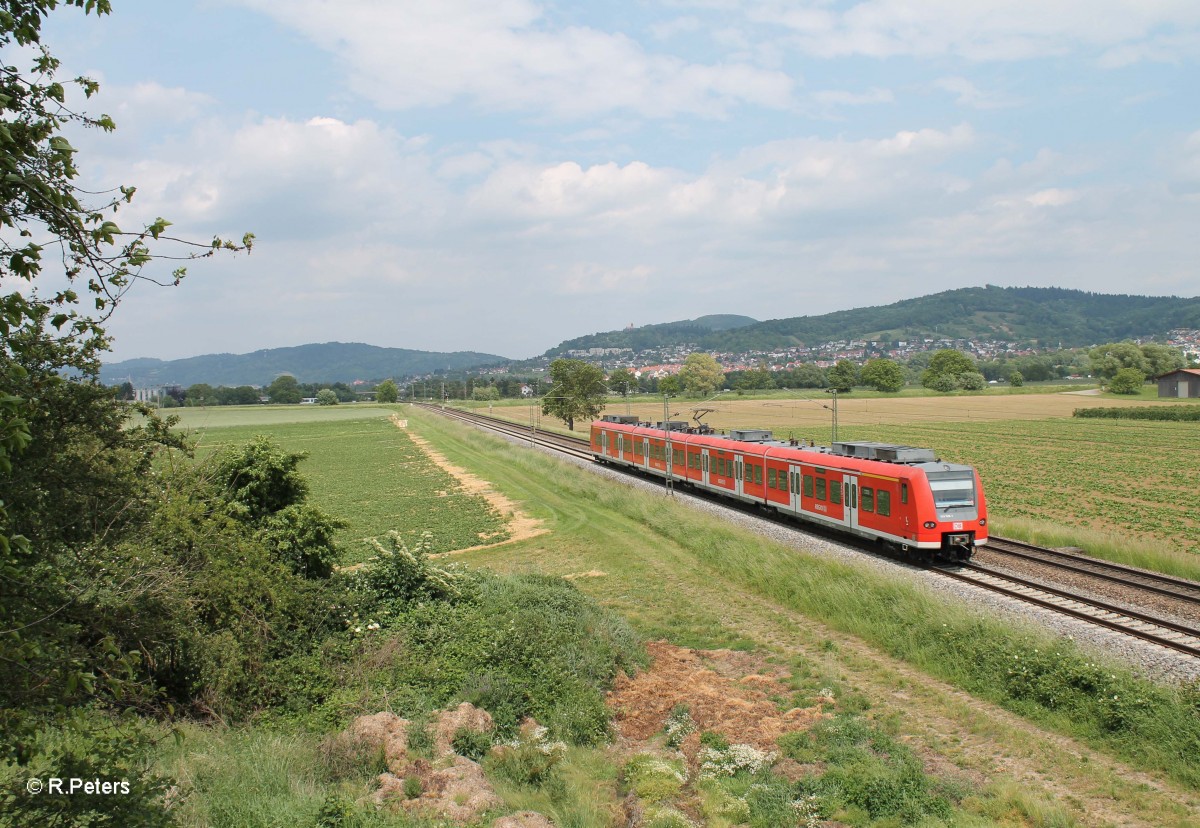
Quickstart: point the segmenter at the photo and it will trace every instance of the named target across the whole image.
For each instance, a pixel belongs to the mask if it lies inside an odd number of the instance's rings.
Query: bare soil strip
[[[437,554],[430,557],[458,554],[518,542],[544,534],[549,531],[542,520],[533,517],[522,511],[516,503],[492,487],[490,483],[453,464],[427,441],[414,432],[405,428],[409,437],[432,461],[458,481],[465,494],[482,496],[502,516],[507,518],[509,538],[497,543],[485,543]],[[402,428],[400,418],[393,414],[392,420],[398,428]]]

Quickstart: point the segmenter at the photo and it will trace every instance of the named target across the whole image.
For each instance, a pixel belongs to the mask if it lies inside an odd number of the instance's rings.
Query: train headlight
[[[937,527],[937,523],[933,521],[927,521],[922,525],[927,529],[934,529]]]
[[[979,524],[982,528],[982,526],[986,526],[987,522],[985,518],[979,520]]]

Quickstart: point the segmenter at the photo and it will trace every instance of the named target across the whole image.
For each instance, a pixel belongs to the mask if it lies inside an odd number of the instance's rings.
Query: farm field
[[[1075,419],[1070,416],[1076,408],[1148,404],[1146,399],[1122,400],[1109,395],[1048,394],[873,399],[839,398],[839,439],[894,442],[934,448],[942,458],[979,467],[997,531],[1062,544],[1073,543],[1101,555],[1194,578],[1200,576],[1200,513],[1195,509],[1200,450],[1194,423]],[[772,429],[777,437],[830,442],[831,412],[821,407],[830,400],[741,400],[720,398],[707,403],[672,399],[672,419],[689,419],[697,406],[713,410],[702,419],[715,428],[748,427]],[[630,411],[654,423],[662,419],[662,404],[631,404]],[[558,421],[543,416],[539,427],[562,430]],[[528,423],[527,411],[511,415],[516,422]],[[625,405],[614,405],[605,410],[624,414]],[[586,433],[586,426],[577,424],[576,433]]]
[[[436,465],[412,439],[388,419],[392,411],[382,407],[307,407],[297,419],[291,408],[211,410],[193,418],[192,433],[198,441],[197,456],[201,457],[226,446],[245,443],[258,434],[268,434],[287,450],[309,454],[299,467],[311,484],[311,497],[324,510],[348,523],[334,537],[347,564],[357,563],[374,553],[364,539],[381,537],[391,530],[398,530],[410,547],[428,530],[437,549],[458,549],[506,539],[505,519],[480,495],[466,493],[455,479]]]

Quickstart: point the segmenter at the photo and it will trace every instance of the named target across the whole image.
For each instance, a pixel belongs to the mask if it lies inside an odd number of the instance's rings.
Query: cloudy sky
[[[496,0],[113,0],[114,14],[98,20],[71,9],[54,12],[43,36],[70,76],[87,73],[104,85],[88,111],[112,114],[119,130],[75,137],[90,185],[135,184],[139,192],[124,223],[165,215],[187,236],[257,234],[254,253],[195,265],[178,289],[136,289],[113,323],[115,358],[185,356],[335,340],[431,350],[476,350],[523,358],[584,333],[725,312],[768,318],[822,313],[986,283],[1193,296],[1200,293],[1200,8],[1196,0],[625,0],[607,3]]]

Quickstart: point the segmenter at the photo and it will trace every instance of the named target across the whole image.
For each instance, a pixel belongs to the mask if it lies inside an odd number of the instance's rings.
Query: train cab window
[[[890,516],[890,492],[883,490],[878,490],[876,494],[876,513],[882,516]]]
[[[814,496],[814,477],[810,475],[804,475],[803,480],[803,495],[810,498]]]
[[[815,481],[816,489],[815,495],[816,499],[823,501],[827,500],[827,482],[825,478],[818,477]]]
[[[874,512],[874,490],[870,487],[862,486],[860,490],[861,498],[861,507],[862,511],[870,512]]]
[[[908,503],[908,495],[909,495],[907,482],[902,481],[900,484],[900,501],[903,505]]]
[[[829,483],[829,501],[834,504],[842,504],[842,482],[839,480],[831,480]]]

